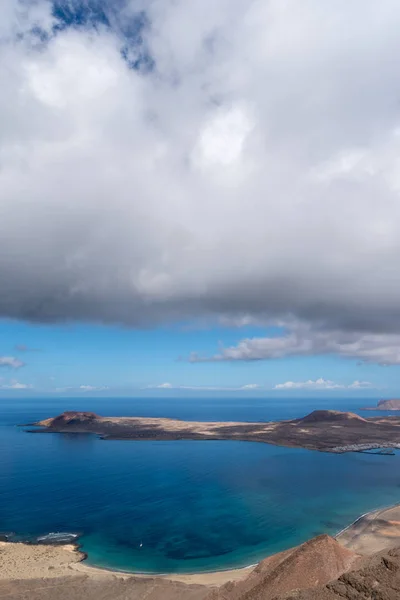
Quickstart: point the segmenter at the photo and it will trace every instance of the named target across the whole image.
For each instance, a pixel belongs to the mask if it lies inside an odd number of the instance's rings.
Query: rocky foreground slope
[[[248,423],[238,422],[206,422],[184,421],[162,418],[122,417],[104,417],[88,412],[66,412],[53,418],[46,419],[35,424],[40,427],[39,431],[64,433],[85,432],[98,434],[104,439],[159,440],[237,440],[259,442],[291,447],[299,447],[330,452],[357,451],[385,447],[400,447],[400,417],[395,416],[363,418],[353,413],[327,410],[317,410],[302,418],[285,421]]]
[[[279,600],[399,600],[400,596],[400,547],[373,556],[365,560],[361,568],[344,573],[336,580],[314,589],[294,591],[288,594],[279,597]],[[260,600],[268,597],[262,595],[249,593],[245,600]]]
[[[78,562],[75,553],[61,548],[0,543],[0,597],[9,600],[111,600],[400,600],[400,548],[384,551],[369,557],[362,557],[342,547],[334,540],[326,536],[320,536],[298,547],[271,557],[261,562],[250,575],[235,583],[226,583],[219,588],[194,581],[187,575],[187,582],[161,577],[144,577],[120,574],[94,569]]]
[[[321,535],[301,545],[270,557],[260,562],[257,566],[244,580],[226,584],[211,593],[207,600],[245,600],[255,599],[272,600],[293,590],[309,588],[322,585],[335,579],[351,568],[356,566],[361,560],[360,556],[344,547],[331,537],[327,535]]]

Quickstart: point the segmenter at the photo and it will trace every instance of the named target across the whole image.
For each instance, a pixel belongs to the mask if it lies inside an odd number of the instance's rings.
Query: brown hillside
[[[367,420],[354,413],[349,412],[345,412],[330,410],[316,410],[302,418],[297,420],[300,423],[312,423],[335,422],[337,421],[342,422],[353,422],[358,421],[364,423],[368,423]]]
[[[64,425],[68,425],[84,423],[95,421],[100,418],[95,413],[86,411],[66,411],[60,415],[56,417],[43,420],[36,424],[45,427],[61,427]]]
[[[364,560],[360,569],[342,574],[338,579],[318,588],[294,592],[281,596],[275,600],[399,600],[400,596],[400,547],[377,554],[370,558]]]
[[[334,580],[351,567],[357,562],[360,556],[342,546],[328,535],[322,535],[308,541],[297,547],[270,557],[260,562],[247,578],[234,583],[230,582],[210,594],[207,600],[272,600],[278,596],[296,589],[305,589],[323,585],[328,582]]]

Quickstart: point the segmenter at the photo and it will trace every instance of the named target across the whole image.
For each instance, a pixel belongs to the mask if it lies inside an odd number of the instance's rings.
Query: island
[[[369,411],[400,411],[400,399],[389,399],[385,400],[383,399],[378,402],[378,403],[376,407],[365,407],[360,410]]]
[[[281,446],[303,448],[333,453],[378,451],[390,454],[393,448],[400,448],[400,417],[394,416],[364,418],[354,413],[329,410],[316,410],[302,418],[273,422],[203,422],[177,420],[166,418],[123,417],[100,416],[91,412],[68,411],[57,416],[31,424],[36,427],[27,430],[34,433],[90,433],[98,435],[104,440],[227,440],[260,442]]]

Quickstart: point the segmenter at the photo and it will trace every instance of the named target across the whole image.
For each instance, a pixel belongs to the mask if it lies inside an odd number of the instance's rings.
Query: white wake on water
[[[37,542],[44,543],[53,543],[53,544],[73,542],[75,540],[80,536],[76,533],[62,532],[51,532],[45,535],[37,537]]]

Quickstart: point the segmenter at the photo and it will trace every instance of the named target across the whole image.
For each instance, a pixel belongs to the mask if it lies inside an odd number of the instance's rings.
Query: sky
[[[51,395],[161,395],[326,396],[394,396],[400,394],[400,83],[398,79],[400,6],[395,0],[322,1],[318,0],[145,0],[3,0],[0,34],[0,396]]]

